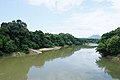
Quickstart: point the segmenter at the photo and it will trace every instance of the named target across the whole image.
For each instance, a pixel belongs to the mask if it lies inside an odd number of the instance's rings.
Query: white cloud
[[[112,30],[115,29],[120,26],[120,18],[119,13],[117,14],[108,13],[104,12],[102,9],[98,10],[97,10],[93,12],[87,13],[80,13],[72,15],[68,20],[66,24],[69,26],[66,28],[70,29],[71,27],[72,31],[74,27],[74,31],[76,28],[76,31],[79,31],[79,35],[76,36],[79,36],[80,34],[84,36],[89,36],[93,34],[98,34],[102,35],[102,34]]]
[[[43,5],[47,7],[52,9],[53,8],[55,7],[55,1],[53,0],[27,0],[30,2],[28,3],[35,6],[39,6]]]
[[[90,35],[97,34],[101,35],[105,33],[115,29],[120,26],[120,18],[119,13],[108,13],[101,9],[95,11],[94,12],[84,13],[76,13],[72,15],[66,20],[63,23],[55,25],[53,29],[53,26],[50,26],[52,27],[48,30],[49,29],[45,30],[45,31],[53,33],[62,33],[60,32],[68,33],[72,34],[77,37],[89,37]],[[47,26],[47,27],[51,27],[49,26],[51,25]]]
[[[81,5],[84,0],[27,0],[30,2],[28,3],[35,6],[39,6],[43,5],[50,9],[54,9],[60,11],[66,11],[72,8],[72,7]]]
[[[93,0],[91,1],[100,2],[98,3],[103,2],[108,2],[106,3],[112,5],[107,7],[110,7],[115,10],[120,10],[120,0]]]
[[[92,0],[98,2],[103,2],[105,0]]]
[[[111,0],[112,4],[112,7],[117,10],[120,10],[120,0]]]
[[[57,26],[57,28],[51,28],[48,30],[46,31],[54,33],[67,32],[72,34],[77,37],[80,37],[89,36],[93,34],[98,34],[102,35],[102,34],[115,29],[120,26],[120,0],[106,0],[108,3],[106,4],[111,4],[107,7],[112,7],[112,10],[110,10],[114,12],[110,12],[104,11],[104,7],[100,7],[103,9],[98,9],[98,7],[96,11],[94,11],[86,13],[82,12],[77,13],[70,16],[69,17],[67,20],[68,21],[64,21],[67,19],[65,17],[63,20],[64,22],[60,24],[54,26]],[[39,6],[43,5],[50,9],[52,9],[60,11],[66,11],[76,6],[78,6],[82,4],[84,0],[29,0],[29,3],[32,5]],[[101,2],[106,1],[104,0],[91,0],[97,2]],[[115,10],[119,11],[116,13],[113,11]],[[48,28],[50,26],[49,24]],[[84,7],[83,5],[82,7]]]
[[[57,1],[56,7],[57,5],[57,10],[61,11],[65,11],[70,9],[75,6],[82,5],[80,4],[84,1],[82,0],[61,0]]]

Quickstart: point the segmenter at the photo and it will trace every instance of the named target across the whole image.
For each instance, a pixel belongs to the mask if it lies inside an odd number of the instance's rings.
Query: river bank
[[[107,56],[102,58],[110,59],[115,62],[119,62],[120,64],[120,55],[116,56]]]
[[[35,49],[29,49],[27,56],[28,55],[32,55],[41,54],[46,51],[58,50],[62,48],[63,47],[55,47],[51,48],[47,48]],[[11,56],[15,57],[19,56],[23,56],[27,54],[23,52],[14,52],[14,54],[13,52]]]
[[[118,55],[117,57],[113,57],[112,60],[116,62],[119,62],[120,64],[120,57]]]
[[[62,48],[60,47],[55,47],[51,48],[42,48],[37,50],[33,49],[29,49],[29,54],[31,55],[40,54],[46,51],[58,50]]]

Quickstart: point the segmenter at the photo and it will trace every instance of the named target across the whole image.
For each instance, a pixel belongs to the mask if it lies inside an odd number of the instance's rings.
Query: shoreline
[[[101,57],[103,58],[110,59],[115,62],[119,62],[120,64],[120,57],[116,56],[117,57],[113,56],[107,56],[105,57]]]
[[[120,64],[120,58],[118,57],[113,57],[112,60],[116,62],[119,62]]]
[[[49,51],[58,50],[62,48],[63,47],[54,47],[52,48],[47,48],[35,49],[29,49],[29,54],[28,54],[21,52],[16,52],[12,53],[11,57],[12,56],[15,57],[20,56],[29,55],[33,55],[42,54],[44,52]]]
[[[61,49],[63,47],[55,47],[53,48],[42,48],[37,50],[42,52],[46,51],[57,50]]]

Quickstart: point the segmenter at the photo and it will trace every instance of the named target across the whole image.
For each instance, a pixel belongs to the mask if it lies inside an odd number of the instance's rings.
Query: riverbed
[[[120,63],[115,62],[108,59],[104,59],[100,57],[102,56],[97,52],[96,53],[95,47],[81,46],[75,46],[71,47],[65,48],[59,50],[53,51],[43,52],[43,54],[35,55],[30,55],[19,57],[0,57],[0,80],[120,80]]]

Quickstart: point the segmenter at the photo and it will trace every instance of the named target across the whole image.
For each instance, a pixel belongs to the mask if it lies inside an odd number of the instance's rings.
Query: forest
[[[39,30],[37,30],[33,32],[34,31],[29,31],[27,27],[27,24],[18,19],[19,20],[14,20],[11,22],[5,22],[1,23],[0,30],[0,55],[3,56],[1,55],[12,54],[14,52],[18,52],[18,51],[27,53],[27,52],[30,48],[35,49],[45,48],[59,46],[64,46],[69,45],[67,46],[76,45],[82,45],[86,43],[97,43],[98,41],[98,39],[93,39],[81,38],[77,38],[72,35],[68,33],[61,33],[57,34],[45,33],[43,31]]]
[[[97,52],[98,51],[103,54],[101,55],[105,57],[108,56],[120,56],[120,27],[118,27],[118,28],[114,30],[107,33],[103,34],[99,42],[99,44],[97,48]]]

